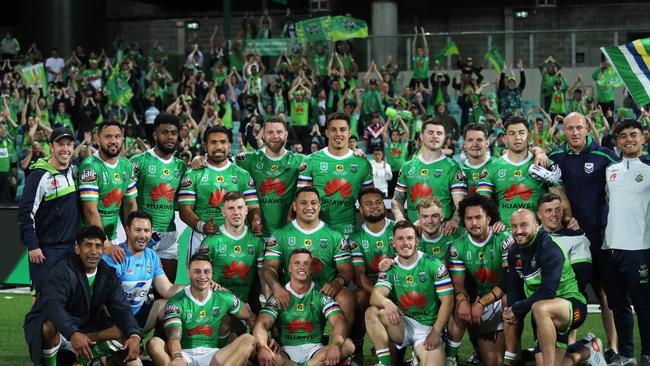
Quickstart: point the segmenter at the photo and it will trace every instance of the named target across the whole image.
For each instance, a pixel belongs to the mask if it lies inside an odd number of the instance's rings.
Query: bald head
[[[537,222],[535,213],[528,209],[519,209],[513,213],[512,213],[510,221],[511,227],[511,231],[516,243],[521,246],[525,246],[531,243],[537,233],[539,226]]]
[[[569,147],[575,152],[581,151],[587,143],[586,137],[588,132],[588,122],[585,116],[577,112],[572,112],[564,118],[563,128]]]

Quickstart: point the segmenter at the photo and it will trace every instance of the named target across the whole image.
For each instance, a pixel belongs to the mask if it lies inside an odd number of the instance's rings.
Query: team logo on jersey
[[[236,160],[242,162],[240,161],[244,161],[246,157],[246,152],[242,152],[244,151],[240,152],[235,156],[235,158]]]
[[[213,317],[218,317],[220,314],[220,309],[219,307],[216,307],[212,308],[212,313]]]
[[[442,173],[442,170],[440,169],[436,169],[434,173],[434,177],[438,178],[441,177]]]
[[[248,254],[254,254],[255,250],[255,247],[250,245],[249,246],[248,244],[247,249]]]
[[[378,279],[383,280],[387,280],[388,276],[386,272],[379,272],[378,275]]]
[[[258,161],[256,165],[256,168],[260,170],[261,170],[265,167],[264,166],[262,161]]]
[[[86,169],[81,172],[80,176],[80,180],[83,182],[93,182],[97,180],[97,175],[95,171],[91,169]]]
[[[328,169],[328,163],[326,162],[322,162],[321,161],[320,166],[321,171],[327,171]],[[304,165],[304,162],[303,163]]]
[[[531,265],[531,269],[535,270],[536,268],[536,258],[533,256],[531,259],[530,263]]]
[[[593,173],[594,169],[594,164],[590,162],[586,162],[584,165],[584,170],[586,174],[590,174]]]
[[[118,189],[114,188],[111,192],[107,193],[105,197],[103,198],[102,199],[102,203],[104,207],[108,207],[115,203],[115,207],[119,209],[123,196],[124,196],[121,189]]]
[[[351,164],[350,169],[352,173],[357,173],[358,171],[358,165],[354,164]]]
[[[321,261],[317,258],[312,258],[312,265],[311,267],[312,275],[317,276],[319,276],[323,269],[323,265]]]
[[[199,313],[199,318],[205,318],[207,314],[205,310],[201,310]]]
[[[487,169],[484,169],[480,172],[479,177],[481,179],[482,179],[488,176],[488,173]]]
[[[176,305],[167,303],[164,310],[165,315],[180,315],[180,310]]]
[[[277,164],[273,164],[271,167],[271,171],[273,172],[277,172],[279,169],[278,165]]]
[[[265,247],[273,247],[277,245],[278,245],[277,239],[274,237],[272,236],[264,239],[265,245]]]
[[[201,178],[201,182],[203,183],[207,183],[208,181],[208,176],[207,174],[203,174]]]
[[[145,269],[147,273],[152,273],[153,270],[151,265],[147,265],[146,269]]]
[[[288,238],[288,245],[292,246],[295,245],[296,242],[296,238],[292,236]]]
[[[328,244],[327,243],[327,239],[320,239],[320,247],[324,249],[327,248]]]
[[[296,318],[287,324],[287,329],[289,333],[295,333],[299,331],[303,331],[309,333],[311,333],[315,328],[315,326],[311,322],[304,319],[298,319]]]
[[[193,311],[194,310],[191,309],[187,310],[186,315],[187,320],[192,319],[193,315]]]
[[[299,167],[299,172],[303,172],[307,170],[307,165],[305,161],[302,161]],[[323,169],[322,168],[320,169],[325,170],[327,169]]]
[[[519,269],[523,267],[523,261],[518,254],[517,257],[515,260],[515,266],[518,270]]]
[[[420,282],[426,282],[427,278],[425,273],[424,272],[420,272],[419,274],[419,278]]]
[[[365,249],[367,249],[369,246],[369,241],[367,240],[362,240],[361,242],[361,246]]]
[[[238,245],[234,246],[233,251],[233,252],[237,254],[241,254],[241,246]]]
[[[408,275],[405,280],[407,284],[412,284],[414,281],[414,279],[412,275]]]
[[[278,178],[268,178],[262,181],[259,188],[259,191],[262,196],[266,196],[272,192],[274,192],[276,196],[281,197],[286,193],[286,183]]]
[[[416,168],[415,167],[411,167],[408,172],[408,175],[411,176],[415,174],[416,170]]]
[[[312,245],[312,240],[310,239],[304,239],[304,246],[311,247]]]
[[[643,175],[640,174],[636,176],[635,181],[640,183],[640,181],[641,183],[644,179]]]
[[[450,256],[451,258],[455,258],[458,257],[458,253],[455,247],[453,246],[452,245],[449,249]]]
[[[466,181],[467,179],[467,177],[464,171],[459,169],[456,175],[456,180],[459,181]]]
[[[440,253],[440,248],[438,247],[433,247],[432,250],[432,254],[436,255]]]
[[[466,257],[468,261],[470,261],[472,257],[472,253],[469,251],[466,252]]]
[[[523,174],[524,173],[520,170],[515,170],[514,172],[514,176],[517,177],[521,177]]]
[[[231,279],[234,277],[238,277],[242,280],[246,279],[250,270],[250,266],[248,266],[242,261],[237,261],[233,260],[230,265],[225,266],[223,272],[225,279]]]
[[[479,179],[479,175],[480,177],[479,173],[473,173],[472,175],[472,179],[475,180]]]
[[[432,189],[427,183],[417,182],[411,189],[410,196],[411,202],[414,202],[420,198],[424,198],[430,196],[432,193]]]
[[[255,183],[252,177],[249,177],[248,183],[248,187],[252,188],[255,187]]]
[[[119,182],[120,180],[121,182],[121,177],[119,173],[115,172],[113,175],[114,179]]]
[[[522,200],[527,201],[531,198],[533,193],[531,188],[526,186],[522,183],[518,185],[512,184],[510,188],[505,190],[504,197],[506,201],[511,201],[518,195]]]
[[[304,310],[304,304],[302,303],[300,303],[296,305],[296,311],[303,312]]]
[[[231,182],[234,184],[237,184],[238,182],[238,178],[236,176],[232,176],[231,178]]]
[[[148,172],[151,174],[155,174],[157,169],[155,165],[150,165],[148,168]]]
[[[400,296],[400,302],[399,300],[400,305],[403,309],[407,311],[413,306],[417,307],[419,309],[423,309],[426,305],[427,301],[423,294],[418,293],[417,291],[411,291],[404,294]]]
[[[448,272],[446,267],[443,263],[438,269],[436,274],[438,278],[440,278],[444,277],[448,275]]]
[[[335,167],[336,172],[343,172],[344,170],[344,166],[341,164],[337,164]]]
[[[180,178],[180,171],[177,169],[175,169],[174,173],[174,177],[178,178],[179,176]]]
[[[163,175],[165,176],[169,176],[170,174],[170,169],[166,168],[164,168],[163,171]]]
[[[483,253],[482,251],[478,253],[478,259],[481,261],[485,260],[484,259],[484,251]]]
[[[512,235],[509,235],[502,243],[501,248],[503,252],[507,251],[514,243],[514,239]]]
[[[164,196],[168,203],[171,203],[174,197],[174,190],[169,183],[162,183],[162,182],[158,185],[153,187],[149,194],[152,201],[155,202],[159,201]]]
[[[212,207],[219,207],[223,200],[223,197],[226,195],[227,191],[225,190],[216,189],[213,193],[211,193],[209,200],[209,206]]]
[[[186,176],[185,176],[181,179],[180,186],[182,188],[186,188],[191,186],[192,185],[192,181],[190,177]]]
[[[225,181],[225,180],[224,176],[217,176],[216,178],[216,182],[219,183],[224,183]]]
[[[384,244],[383,240],[380,240],[376,241],[375,246],[376,244],[376,248],[384,248]]]
[[[136,162],[132,161],[131,162],[133,169],[134,174],[140,173],[139,172],[139,166]]]
[[[499,179],[500,178],[502,178],[506,176],[506,170],[504,169],[499,169],[497,174],[498,174]]]
[[[228,247],[224,244],[220,244],[218,248],[220,253],[225,253],[225,252],[227,248]]]
[[[339,192],[342,198],[346,199],[352,194],[352,190],[351,183],[347,182],[345,178],[340,178],[335,177],[325,185],[324,191],[327,196],[332,196],[334,193]]]
[[[421,169],[420,174],[422,176],[428,176],[429,172],[430,171],[426,168],[422,168],[424,169]]]

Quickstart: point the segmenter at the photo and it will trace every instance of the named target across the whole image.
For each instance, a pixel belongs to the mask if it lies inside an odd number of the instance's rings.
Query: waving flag
[[[436,54],[435,59],[439,61],[442,61],[445,57],[455,55],[459,55],[460,53],[458,48],[455,42],[454,41],[450,41]]]
[[[39,63],[34,65],[22,68],[21,70],[26,86],[42,89],[43,95],[47,95],[47,80],[45,75],[45,71],[43,63]]]
[[[346,16],[335,16],[331,18],[330,40],[335,41],[356,38],[368,38],[368,27],[366,21]]]
[[[600,47],[602,51],[616,71],[616,72],[625,85],[637,105],[642,106],[650,104],[650,38],[647,38],[633,41],[624,45],[608,47]]]
[[[115,104],[121,107],[126,106],[130,101],[134,94],[128,82],[125,78],[120,71],[120,62],[117,62],[106,84],[108,95],[108,99]]]
[[[331,20],[329,16],[320,17],[301,21],[295,24],[296,28],[297,37],[305,42],[319,41],[330,40]]]
[[[498,50],[498,49],[497,45],[492,45],[490,49],[485,55],[485,59],[489,61],[492,66],[495,70],[497,74],[497,75],[501,73],[503,69],[504,61]]]

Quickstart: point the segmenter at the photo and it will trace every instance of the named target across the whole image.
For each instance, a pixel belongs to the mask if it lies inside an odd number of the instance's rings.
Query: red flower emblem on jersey
[[[423,309],[426,305],[427,301],[423,294],[420,294],[416,291],[410,291],[400,297],[400,305],[403,309],[407,311],[413,306],[417,307],[419,309]]]
[[[311,269],[312,275],[319,276],[322,270],[323,270],[323,266],[322,262],[318,259],[316,258],[312,258],[312,264]]]
[[[115,203],[115,207],[119,209],[121,202],[124,195],[121,189],[117,189],[115,188],[105,196],[102,200],[104,207],[108,207],[113,203]]]
[[[370,262],[370,269],[371,273],[375,273],[375,274],[379,273],[379,264],[383,259],[389,257],[386,255],[379,255],[381,256],[376,256],[374,260]]]
[[[417,182],[411,189],[411,202],[415,202],[418,198],[422,198],[430,196],[432,193],[432,188],[426,183]]]
[[[168,202],[171,203],[173,199],[174,195],[174,190],[169,183],[160,183],[159,185],[154,187],[150,193],[150,197],[155,203],[163,197],[165,197]]]
[[[286,193],[286,184],[284,181],[280,181],[279,178],[268,178],[260,183],[260,188],[259,190],[262,196],[266,196],[272,192],[274,192],[276,196],[281,197]]]
[[[497,283],[500,277],[498,273],[491,271],[488,268],[482,267],[480,269],[473,273],[474,278],[475,278],[478,283]]]
[[[200,334],[207,336],[212,336],[214,332],[214,327],[205,325],[199,325],[194,328],[188,330],[188,336],[192,336]]]
[[[334,178],[326,184],[324,190],[327,196],[331,196],[338,191],[343,199],[348,198],[352,192],[351,183],[347,182],[345,178]]]
[[[391,151],[391,155],[394,157],[399,157],[401,155],[402,151],[402,149],[396,148],[392,148]]]
[[[299,319],[294,319],[294,320],[290,322],[287,324],[288,332],[291,333],[295,333],[298,331],[312,332],[315,328],[315,327],[310,321]]]
[[[217,189],[210,195],[209,204],[209,206],[212,207],[219,207],[219,206],[223,200],[223,198],[227,192],[228,191]]]
[[[476,193],[477,187],[478,186],[471,185],[473,186],[469,187],[469,191],[470,195]]]
[[[505,196],[506,201],[510,201],[516,197],[516,196],[520,196],[524,201],[528,201],[532,195],[532,189],[529,187],[527,187],[523,184],[515,185],[517,184],[512,184],[510,189],[506,189]]]
[[[223,271],[224,277],[227,279],[231,279],[234,277],[239,277],[242,281],[246,278],[250,270],[250,266],[248,266],[242,261],[236,262],[238,261],[233,260],[231,264],[226,266]]]

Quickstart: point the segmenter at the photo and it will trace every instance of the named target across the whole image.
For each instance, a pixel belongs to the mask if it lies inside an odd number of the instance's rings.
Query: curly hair
[[[466,210],[468,207],[479,206],[483,209],[486,214],[490,217],[490,226],[501,220],[500,215],[497,207],[493,200],[485,196],[478,194],[473,194],[462,200],[459,204],[458,210],[461,221],[464,226],[464,219]]]

